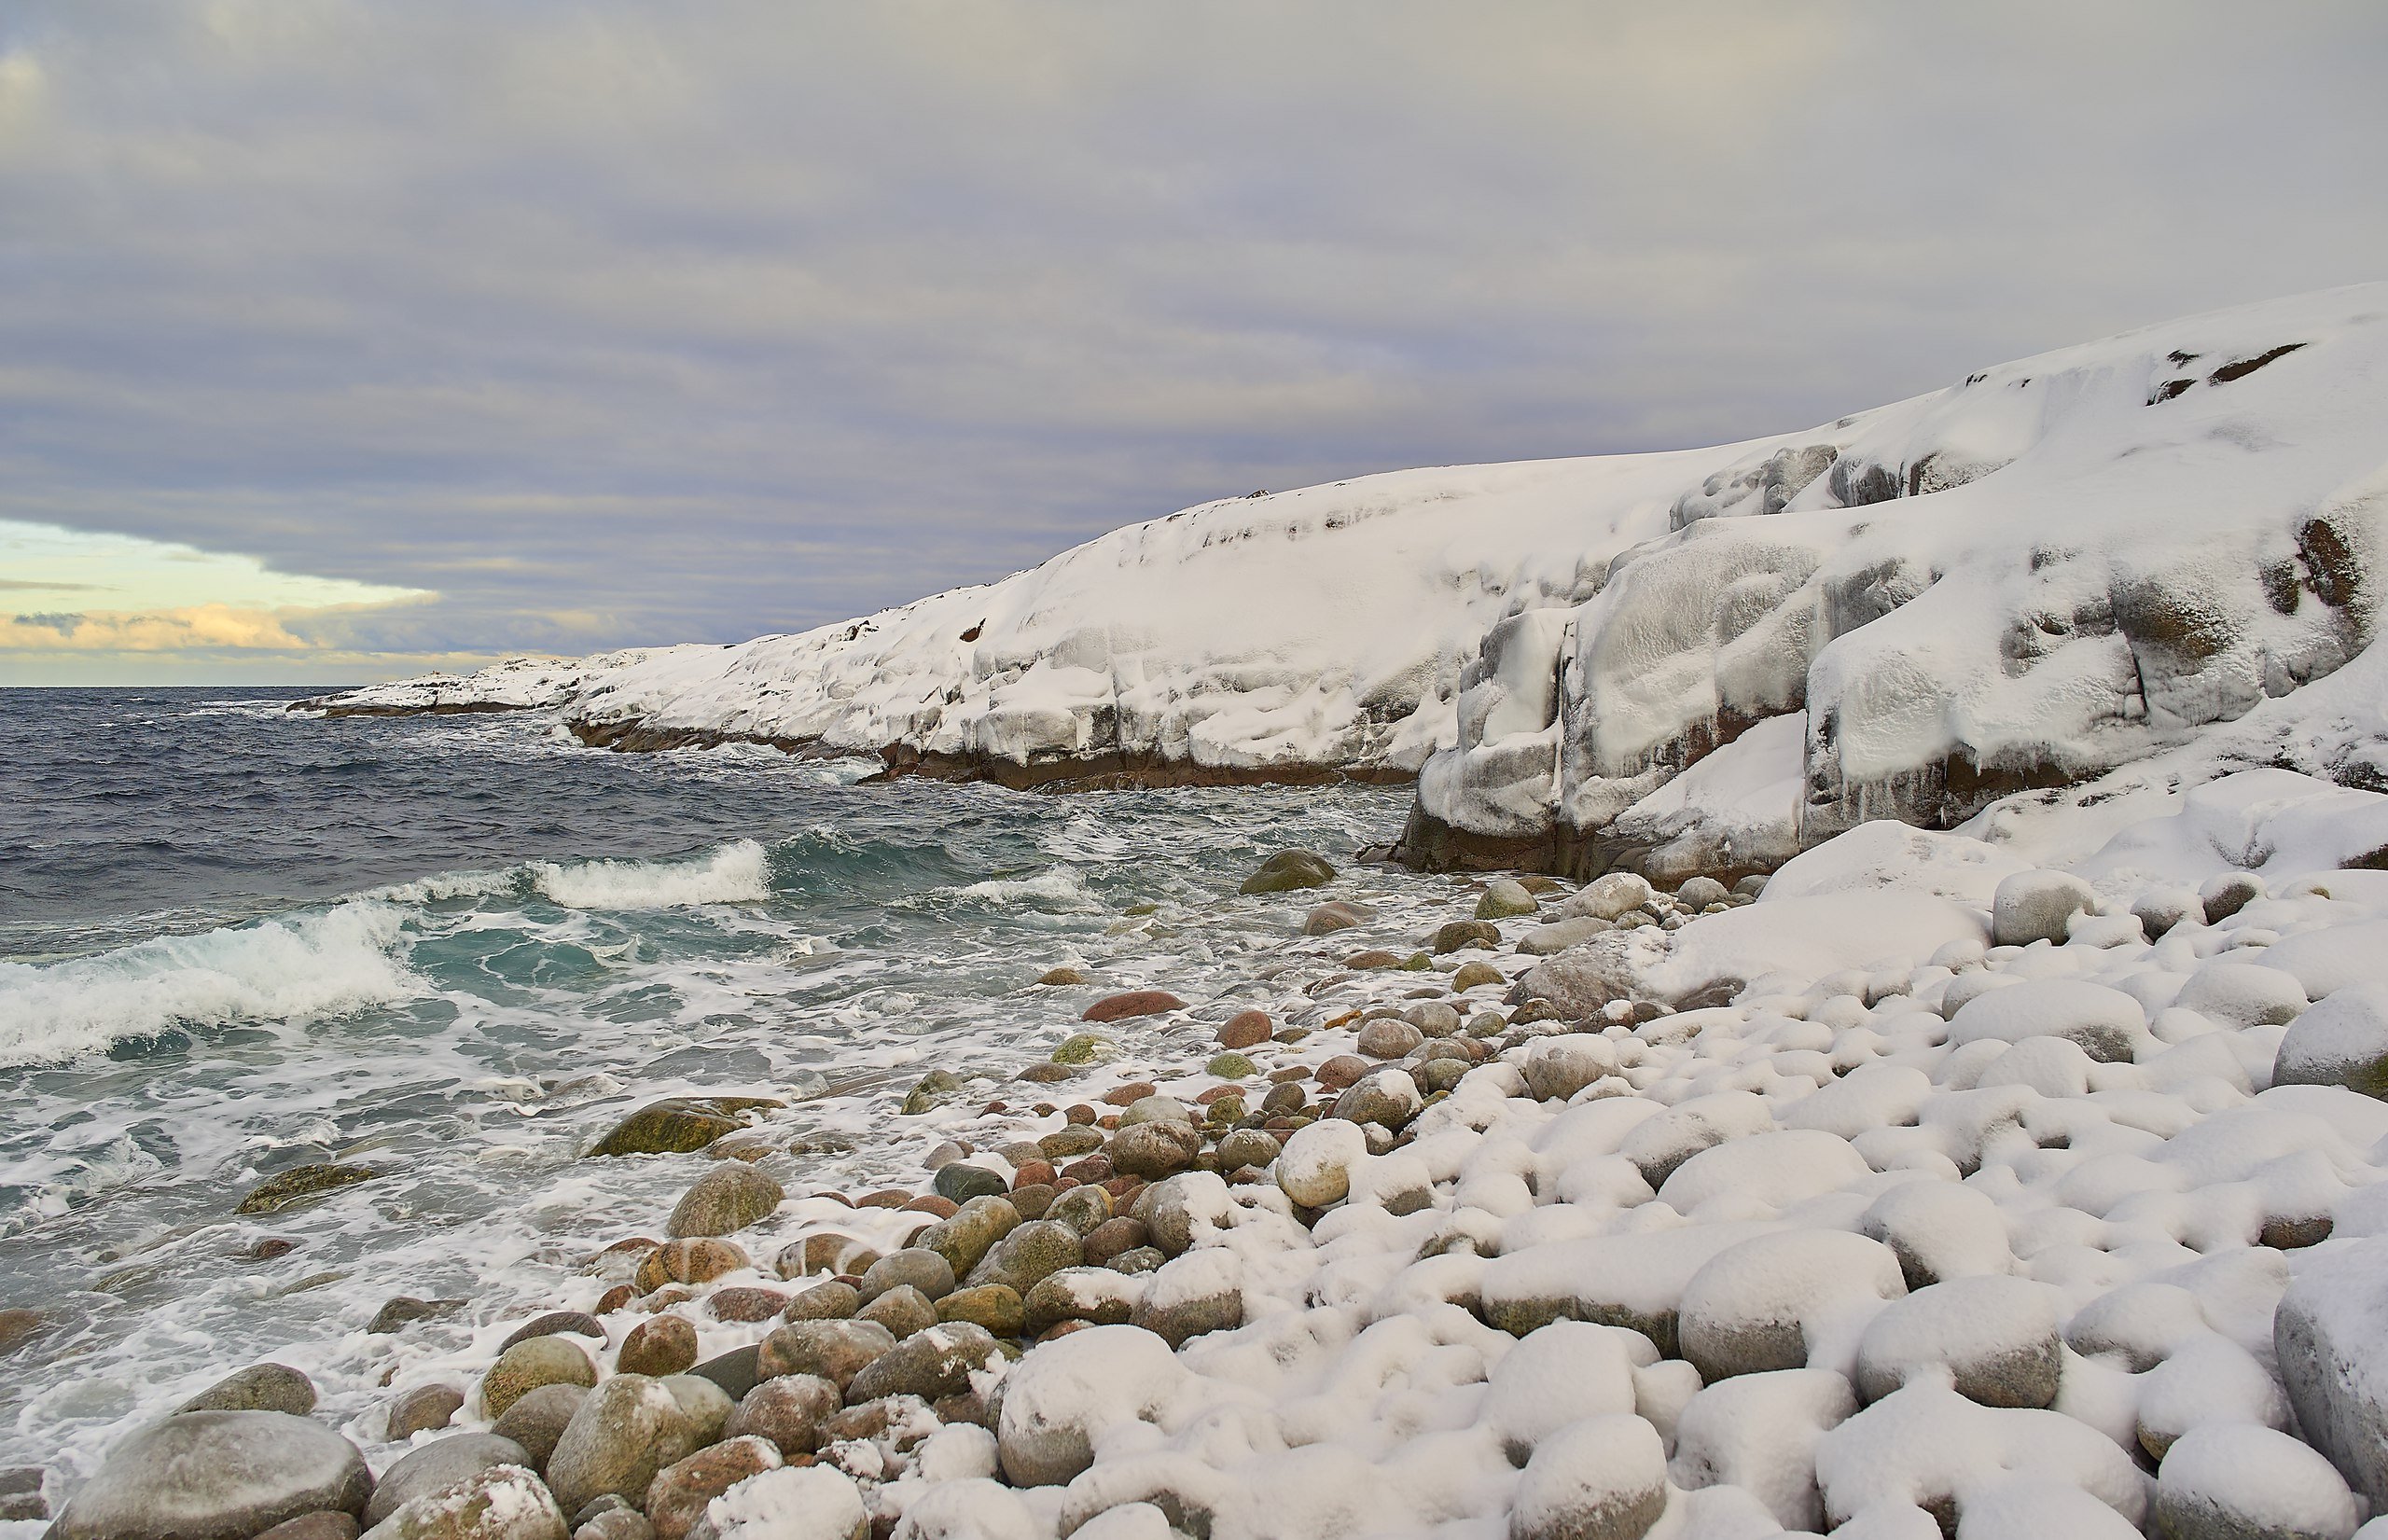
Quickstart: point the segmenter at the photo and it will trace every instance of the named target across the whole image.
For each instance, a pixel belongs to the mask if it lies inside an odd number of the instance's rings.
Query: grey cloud
[[[2378,275],[2388,181],[2388,12],[2317,6],[1453,6],[1382,0],[1131,7],[1044,4],[470,6],[455,0],[229,0],[182,8],[94,0],[1,22],[0,207],[0,513],[258,553],[287,569],[438,590],[440,603],[318,621],[356,650],[433,654],[731,638],[822,621],[1030,564],[1063,544],[1202,498],[1420,464],[1658,448],[1791,429],[1951,381],[1981,364],[2185,312]]]

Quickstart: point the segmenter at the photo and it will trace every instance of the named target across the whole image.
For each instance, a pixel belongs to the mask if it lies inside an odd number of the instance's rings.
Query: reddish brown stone
[[[1207,1106],[1229,1097],[1242,1097],[1243,1093],[1243,1087],[1230,1084],[1223,1084],[1205,1090],[1195,1098],[1197,1104]]]
[[[1085,1103],[1076,1103],[1066,1109],[1063,1114],[1066,1123],[1073,1125],[1092,1125],[1098,1117],[1095,1107]]]
[[[1026,1162],[1017,1169],[1012,1185],[1015,1189],[1035,1185],[1050,1185],[1056,1172],[1054,1167],[1048,1161],[1038,1159]]]
[[[1332,1089],[1347,1089],[1377,1067],[1356,1055],[1340,1055],[1325,1061],[1316,1068],[1315,1076],[1319,1084]]]
[[[1186,1002],[1169,992],[1155,990],[1139,990],[1108,996],[1094,1003],[1082,1013],[1082,1020],[1099,1023],[1164,1013],[1184,1008]]]
[[[1231,1017],[1220,1026],[1215,1038],[1222,1047],[1233,1050],[1246,1048],[1269,1040],[1274,1030],[1273,1022],[1266,1012],[1256,1009],[1247,1009]]]
[[[1147,1243],[1149,1233],[1142,1221],[1123,1215],[1104,1222],[1084,1237],[1082,1245],[1086,1264],[1098,1266],[1123,1253]]]
[[[650,1293],[669,1283],[702,1283],[750,1265],[748,1256],[737,1244],[718,1239],[689,1239],[671,1242],[649,1252],[640,1263],[632,1282]]]
[[[913,1199],[900,1205],[901,1210],[908,1212],[918,1212],[929,1214],[940,1219],[951,1217],[958,1210],[958,1205],[951,1200],[938,1195],[929,1194]]]
[[[901,1208],[912,1201],[913,1194],[902,1189],[884,1189],[866,1195],[856,1200],[856,1207],[887,1208]]]
[[[621,1283],[607,1289],[599,1298],[592,1310],[592,1313],[600,1316],[611,1313],[623,1308],[637,1297],[637,1291],[632,1283]]]
[[[1115,1088],[1104,1093],[1102,1101],[1111,1106],[1124,1108],[1142,1099],[1157,1094],[1157,1087],[1149,1082],[1130,1082]]]
[[[697,1362],[698,1340],[694,1326],[683,1317],[658,1314],[636,1326],[624,1340],[618,1358],[617,1371],[658,1377],[685,1372]]]
[[[1088,1156],[1062,1168],[1060,1174],[1080,1184],[1105,1183],[1117,1174],[1108,1156],[1098,1153]]]
[[[719,1289],[707,1299],[707,1308],[717,1321],[750,1323],[770,1319],[784,1309],[789,1297],[779,1291],[755,1285]]]

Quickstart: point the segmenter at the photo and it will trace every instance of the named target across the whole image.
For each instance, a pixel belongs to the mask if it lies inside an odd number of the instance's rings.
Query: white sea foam
[[[416,996],[424,987],[400,958],[404,911],[388,904],[355,900],[315,914],[183,936],[155,938],[85,958],[47,964],[0,964],[0,1065],[56,1062],[178,1027],[220,1025],[242,1020],[288,1020],[327,1016]]]
[[[548,897],[571,909],[625,910],[760,901],[769,895],[768,854],[761,843],[743,839],[725,845],[698,861],[598,860],[571,864],[535,863],[530,867],[535,887]]]
[[[990,879],[953,890],[958,896],[984,900],[1000,905],[1027,904],[1038,907],[1075,909],[1099,907],[1076,869],[1064,866],[1057,866],[1032,877]]]

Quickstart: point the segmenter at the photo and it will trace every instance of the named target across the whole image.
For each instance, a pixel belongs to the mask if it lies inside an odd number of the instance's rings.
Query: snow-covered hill
[[[517,661],[469,678],[380,686],[328,701],[332,711],[552,706],[589,742],[637,748],[749,738],[803,752],[883,754],[896,767],[1034,784],[1421,775],[1421,801],[1403,845],[1418,860],[1591,870],[1625,859],[1666,877],[1768,869],[1840,829],[1881,815],[1947,828],[2009,797],[2081,784],[2131,763],[2166,764],[2158,799],[2228,766],[2279,762],[2363,785],[2388,784],[2370,668],[2319,687],[2370,644],[2378,584],[2369,572],[2388,507],[2388,284],[2367,284],[2188,319],[1985,370],[1942,391],[1772,439],[1686,452],[1409,471],[1208,505],[1102,536],[1021,575],[793,636],[618,653],[567,665]]]

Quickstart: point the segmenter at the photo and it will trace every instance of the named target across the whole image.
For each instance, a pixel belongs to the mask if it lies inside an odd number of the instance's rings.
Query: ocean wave
[[[237,1021],[319,1018],[417,996],[425,987],[398,956],[405,913],[387,904],[355,900],[322,912],[185,936],[153,938],[88,957],[47,964],[0,964],[0,1066],[54,1062],[104,1050],[118,1042],[153,1036],[174,1028],[218,1026]]]
[[[549,899],[570,909],[630,910],[764,900],[770,894],[769,858],[763,845],[750,839],[726,844],[698,861],[595,860],[572,864],[535,863],[530,867],[535,886]]]
[[[1079,909],[1101,908],[1077,870],[1068,866],[1058,866],[1031,877],[989,879],[952,890],[957,896],[986,900],[999,905],[1028,904],[1039,907]]]

